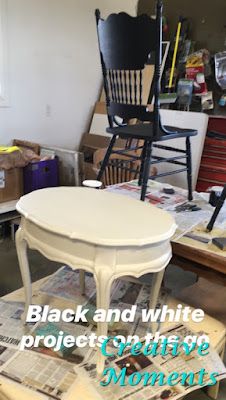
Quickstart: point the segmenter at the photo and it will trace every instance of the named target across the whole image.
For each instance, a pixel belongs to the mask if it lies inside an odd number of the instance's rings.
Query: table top
[[[171,238],[175,231],[176,225],[172,216],[168,213],[146,203],[117,194],[110,193],[102,190],[97,190],[79,187],[58,187],[38,190],[21,197],[16,207],[18,212],[22,214],[25,218],[43,229],[74,239],[80,240],[98,245],[111,246],[142,246],[167,240]]]

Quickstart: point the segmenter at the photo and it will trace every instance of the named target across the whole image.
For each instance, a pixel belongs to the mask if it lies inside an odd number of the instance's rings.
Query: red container
[[[226,135],[226,117],[218,116],[210,116],[209,118],[208,127],[208,131],[213,131],[221,133]]]
[[[199,174],[199,178],[203,179],[201,178],[207,179],[211,181],[215,181],[222,182],[224,185],[226,182],[226,168],[214,165],[202,165],[200,168]]]
[[[220,133],[221,135],[225,135],[225,140],[214,138],[206,137],[200,167],[196,189],[198,191],[206,191],[209,187],[217,185],[223,186],[226,182],[226,118],[222,117],[210,117],[208,125],[208,131]]]

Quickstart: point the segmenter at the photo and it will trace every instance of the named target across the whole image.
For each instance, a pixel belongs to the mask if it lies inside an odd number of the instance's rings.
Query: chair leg
[[[97,180],[101,180],[105,169],[108,163],[111,153],[113,147],[115,143],[117,135],[113,135],[107,150],[105,156],[101,165],[101,167],[97,177]]]
[[[188,192],[188,199],[190,202],[193,198],[192,187],[192,167],[191,150],[190,137],[187,137],[186,140],[186,146],[187,164],[187,174]]]
[[[148,180],[149,178],[149,173],[151,160],[152,146],[152,142],[148,142],[147,145],[145,158],[144,163],[144,168],[143,172],[141,194],[140,200],[144,201],[146,193]]]
[[[138,185],[141,186],[142,184],[143,177],[144,165],[146,154],[147,146],[147,142],[145,139],[144,143],[141,156],[141,164],[139,176]]]

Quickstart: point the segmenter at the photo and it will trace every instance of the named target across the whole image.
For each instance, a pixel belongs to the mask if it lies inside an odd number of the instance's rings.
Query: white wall
[[[8,144],[14,138],[24,139],[44,144],[60,146],[71,149],[77,149],[82,135],[88,128],[94,104],[97,99],[101,80],[101,74],[97,42],[94,9],[99,7],[104,17],[112,12],[124,10],[135,16],[137,0],[7,0],[7,19],[8,63],[10,106],[6,108],[0,108],[0,144]]]

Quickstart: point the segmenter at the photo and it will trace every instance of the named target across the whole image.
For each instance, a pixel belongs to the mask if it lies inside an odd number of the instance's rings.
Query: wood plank
[[[173,256],[171,260],[171,263],[182,268],[183,270],[192,272],[201,277],[212,282],[214,282],[223,286],[226,286],[226,274],[223,273],[204,266],[195,262],[179,256]]]
[[[173,254],[176,256],[180,256],[184,258],[185,259],[193,261],[206,267],[208,267],[216,271],[218,271],[224,274],[226,274],[226,268],[225,257],[222,257],[218,255],[186,245],[180,243],[172,242],[172,246]]]
[[[106,107],[106,103],[104,102],[96,102],[94,113],[95,114],[101,114],[106,115],[107,113]]]
[[[15,211],[16,209],[16,203],[19,201],[17,200],[12,200],[10,201],[5,202],[1,203],[0,204],[0,214],[7,213],[5,212]]]

